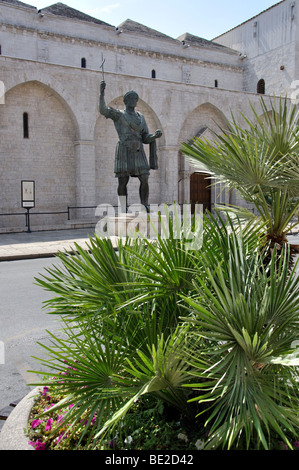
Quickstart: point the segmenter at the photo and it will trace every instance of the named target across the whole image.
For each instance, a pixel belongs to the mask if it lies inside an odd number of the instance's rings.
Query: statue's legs
[[[149,196],[149,192],[148,175],[146,174],[144,175],[140,175],[138,176],[140,183],[139,193],[140,197],[141,204],[145,206],[145,207],[148,213],[149,211],[148,200]],[[118,196],[119,196],[125,197],[126,205],[126,209],[127,207],[127,185],[129,180],[129,176],[121,176],[123,177],[118,177]]]
[[[118,196],[126,197],[125,198],[125,207],[123,208],[122,209],[123,212],[127,212],[127,185],[129,180],[129,176],[121,176],[123,177],[118,177]]]
[[[149,211],[148,200],[149,196],[149,192],[148,175],[146,174],[144,175],[139,175],[138,177],[140,182],[140,186],[139,191],[141,204],[144,205],[148,213]]]

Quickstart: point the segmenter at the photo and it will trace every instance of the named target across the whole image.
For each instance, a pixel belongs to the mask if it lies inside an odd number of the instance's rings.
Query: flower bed
[[[96,450],[185,450],[193,451],[204,450],[209,431],[200,420],[196,420],[181,422],[178,415],[176,415],[173,409],[166,409],[162,402],[157,405],[156,401],[147,397],[137,402],[132,410],[127,415],[122,432],[118,432],[96,445],[88,444],[88,435],[79,444],[80,432],[63,423],[65,413],[72,407],[72,403],[66,403],[65,407],[59,410],[50,411],[62,397],[52,394],[47,386],[39,390],[39,394],[30,412],[27,431],[28,437],[28,443],[34,450],[85,450],[89,448]],[[288,450],[288,446],[277,437],[273,436],[271,450]],[[294,449],[299,451],[299,440],[293,442]],[[93,420],[94,424],[98,416],[94,415]],[[85,417],[81,417],[83,425]]]
[[[168,411],[162,403],[157,406],[156,400],[151,400],[147,397],[137,402],[126,418],[123,428],[123,432],[117,432],[92,448],[96,450],[150,450],[154,449],[165,450],[203,450],[205,442],[207,431],[198,421],[192,420],[192,424],[184,424],[180,422],[173,409]],[[77,448],[79,450],[93,447],[88,444],[88,436],[79,444],[79,431],[74,430],[68,425],[63,424],[65,414],[74,404],[66,403],[65,407],[59,410],[51,410],[57,403],[61,397],[51,394],[49,387],[42,387],[39,397],[32,408],[28,424],[28,434],[29,444],[36,450],[65,450]],[[96,413],[91,421],[93,425],[97,418]],[[86,417],[82,417],[81,425],[83,423]]]

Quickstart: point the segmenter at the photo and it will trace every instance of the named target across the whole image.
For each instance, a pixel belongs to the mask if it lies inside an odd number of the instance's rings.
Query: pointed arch
[[[5,197],[1,200],[2,208],[7,212],[19,211],[20,205],[19,198],[20,180],[25,179],[35,180],[36,185],[36,212],[49,212],[66,210],[68,205],[75,205],[76,199],[76,159],[74,142],[78,134],[78,124],[67,103],[59,94],[46,85],[35,80],[21,83],[12,87],[6,91],[5,100],[5,106],[0,106],[0,137],[1,141],[0,154],[4,176],[2,190]],[[65,225],[65,215],[52,215],[43,217],[36,217],[32,224],[42,227]],[[16,217],[11,217],[10,221],[4,221],[10,226],[16,228],[25,223]]]
[[[196,137],[203,137],[208,140],[213,140],[214,136],[212,131],[219,131],[219,128],[226,128],[228,123],[227,119],[223,112],[213,104],[209,102],[205,102],[196,108],[188,115],[183,124],[179,136],[179,149],[182,142],[186,142]],[[194,203],[196,199],[194,187],[199,187],[199,179],[201,187],[206,183],[207,188],[211,185],[211,180],[207,179],[211,176],[202,165],[190,163],[184,156],[180,150],[178,153],[178,169],[179,173],[178,177],[179,185],[178,191],[179,195],[179,202],[189,202]],[[215,202],[216,196],[215,192],[207,189],[206,193],[210,193],[209,201],[204,201],[208,208]],[[193,181],[190,179],[193,174]],[[206,179],[204,176],[206,174]]]
[[[10,93],[15,89],[21,87],[32,85],[33,86],[38,86],[43,89],[47,97],[53,97],[57,99],[65,109],[68,113],[74,127],[76,131],[76,139],[80,139],[80,133],[78,121],[72,109],[66,99],[57,91],[53,88],[46,84],[40,81],[36,80],[29,80],[24,82],[19,83],[10,88],[5,90],[5,94],[6,96]]]

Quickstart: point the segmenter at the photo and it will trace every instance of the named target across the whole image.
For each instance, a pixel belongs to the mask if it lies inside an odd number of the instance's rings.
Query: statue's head
[[[134,91],[132,90],[128,92],[124,95],[123,100],[126,105],[127,103],[130,98],[134,98],[136,101],[137,102],[139,98],[138,94]]]

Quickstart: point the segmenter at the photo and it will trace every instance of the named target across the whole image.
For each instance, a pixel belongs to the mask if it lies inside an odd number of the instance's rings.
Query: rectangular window
[[[25,138],[29,138],[29,120],[28,113],[26,112],[24,113],[23,114],[23,137]]]

